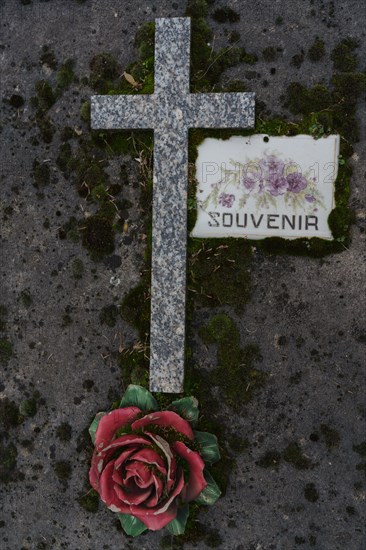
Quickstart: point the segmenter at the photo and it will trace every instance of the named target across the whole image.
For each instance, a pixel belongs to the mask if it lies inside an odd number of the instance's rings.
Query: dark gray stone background
[[[15,350],[7,368],[2,368],[1,395],[20,402],[37,388],[45,402],[34,416],[8,434],[18,445],[17,467],[26,479],[1,486],[0,545],[2,549],[159,549],[161,533],[152,533],[130,542],[117,530],[114,515],[101,505],[97,514],[87,513],[75,499],[84,492],[88,463],[82,452],[77,451],[78,437],[94,413],[107,407],[120,388],[119,368],[109,354],[118,350],[120,332],[126,345],[136,337],[130,327],[120,319],[113,329],[99,323],[101,307],[115,302],[139,281],[144,248],[138,203],[138,188],[131,185],[124,195],[136,204],[130,211],[129,234],[134,240],[127,246],[119,235],[116,249],[123,262],[115,273],[102,263],[94,264],[80,244],[57,240],[57,229],[71,217],[92,209],[62,176],[55,163],[60,141],[57,133],[51,145],[32,146],[29,141],[33,134],[29,100],[34,94],[34,82],[49,75],[39,64],[41,45],[50,44],[60,63],[73,56],[78,76],[88,75],[88,64],[94,54],[110,50],[124,67],[136,57],[132,42],[138,26],[156,17],[183,16],[185,1],[147,1],[87,0],[83,5],[70,0],[37,1],[22,7],[20,0],[0,0],[0,60],[2,97],[9,98],[16,89],[27,101],[19,112],[2,102],[1,106],[1,302],[9,308],[8,331]],[[232,416],[232,426],[241,438],[249,438],[249,450],[239,456],[226,496],[199,518],[219,531],[223,541],[220,548],[238,550],[336,549],[359,550],[365,549],[365,471],[355,469],[362,459],[352,448],[365,440],[365,380],[363,363],[365,348],[365,233],[365,101],[358,105],[362,138],[355,148],[351,203],[356,215],[351,246],[342,253],[319,260],[283,256],[269,257],[256,253],[252,266],[253,295],[245,313],[238,320],[243,344],[258,343],[264,360],[258,366],[269,374],[268,382],[241,414]],[[365,6],[358,0],[343,0],[339,2],[258,0],[250,3],[232,0],[227,3],[242,15],[239,24],[213,24],[216,47],[227,45],[227,30],[239,30],[243,47],[259,54],[267,45],[283,46],[283,55],[274,63],[259,62],[253,67],[242,65],[224,75],[245,80],[245,71],[254,70],[261,76],[247,83],[273,113],[282,113],[280,97],[291,80],[305,83],[328,82],[332,70],[329,54],[336,42],[349,35],[362,39],[359,56],[365,70]],[[71,87],[49,112],[58,126],[77,126],[87,131],[79,116],[80,103],[92,93],[86,88]],[[269,450],[283,451],[290,441],[298,441],[303,453],[317,465],[311,470],[298,470],[282,460],[277,470],[255,464]],[[34,158],[50,160],[54,182],[45,190],[45,199],[38,200],[30,177]],[[326,41],[327,57],[318,65],[306,59],[299,70],[289,64],[293,55],[309,48],[317,35]],[[322,423],[338,431],[340,438],[339,448],[328,449],[319,428]],[[73,467],[70,481],[63,483],[55,476],[54,463],[69,459]],[[215,364],[214,350],[207,351],[197,337],[195,352],[203,367]],[[63,443],[55,436],[56,427],[65,420],[72,425],[72,440]],[[86,269],[79,282],[72,277],[71,261],[78,256]],[[304,486],[314,482],[320,498],[314,503],[304,497]],[[19,301],[19,294],[28,288],[34,301],[27,310]],[[132,181],[138,182],[137,163],[131,159],[127,164]],[[72,325],[62,329],[62,318],[68,305],[71,309]],[[110,165],[112,180],[117,178],[119,158]],[[196,321],[198,325],[213,312],[199,311]],[[92,379],[94,386],[87,392],[82,383]],[[14,213],[5,219],[5,207],[12,206]],[[276,16],[283,16],[283,25],[275,25]],[[317,442],[309,438],[314,432],[321,434]],[[32,440],[31,448],[20,444],[23,440]],[[46,216],[50,222],[49,230],[42,227]],[[111,285],[111,276],[117,277],[118,286]],[[218,0],[212,9],[226,4]],[[270,75],[270,67],[276,67],[276,75]]]

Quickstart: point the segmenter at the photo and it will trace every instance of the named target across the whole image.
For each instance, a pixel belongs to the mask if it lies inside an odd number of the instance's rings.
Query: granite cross
[[[150,337],[150,390],[155,392],[178,393],[183,391],[185,348],[186,253],[187,230],[188,136],[188,128],[246,128],[254,126],[254,93],[210,93],[190,94],[190,18],[156,19],[155,38],[155,77],[154,93],[149,95],[92,96],[91,101],[91,121],[93,129],[154,129],[153,209],[152,232],[151,326]]]

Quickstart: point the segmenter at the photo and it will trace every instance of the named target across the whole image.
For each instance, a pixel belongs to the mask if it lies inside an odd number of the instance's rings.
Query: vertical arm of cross
[[[189,93],[190,79],[190,18],[173,18],[171,19],[157,19],[155,33],[155,54],[154,77],[155,81],[154,88],[155,94],[160,94],[169,95],[172,99],[175,94],[184,96]]]
[[[170,393],[178,393],[183,391],[185,355],[186,260],[187,224],[186,220],[187,214],[188,146],[188,131],[183,129],[178,134],[165,129],[154,131],[154,164],[153,211],[151,301],[150,362],[150,391]]]

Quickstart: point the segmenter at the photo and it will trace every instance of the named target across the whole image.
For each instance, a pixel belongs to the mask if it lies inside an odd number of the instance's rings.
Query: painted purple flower
[[[305,200],[310,203],[312,203],[316,200],[314,196],[312,195],[305,195]]]
[[[242,181],[244,186],[247,190],[251,191],[255,188],[257,181],[253,178],[255,177],[250,177],[253,175],[247,176],[245,176]]]
[[[288,188],[288,184],[287,180],[283,176],[275,175],[270,178],[267,183],[267,187],[269,192],[272,196],[277,196],[285,194]]]
[[[235,200],[235,195],[231,194],[223,193],[221,193],[219,197],[219,204],[224,207],[230,208],[232,207]]]
[[[286,179],[288,183],[288,191],[295,193],[298,193],[306,188],[308,183],[305,177],[303,176],[298,172],[293,172],[295,173],[288,174],[286,178]]]
[[[283,176],[285,164],[279,159],[274,155],[265,156],[265,157],[259,161],[259,166],[261,170],[262,174],[262,178],[268,181],[273,178],[278,178]]]

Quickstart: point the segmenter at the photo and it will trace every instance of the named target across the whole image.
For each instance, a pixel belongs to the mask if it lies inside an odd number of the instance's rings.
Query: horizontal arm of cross
[[[203,93],[201,94],[190,94],[190,100],[192,117],[189,121],[190,128],[248,128],[254,126],[255,118],[255,93]]]
[[[99,95],[91,97],[91,128],[96,129],[146,129],[154,127],[154,107],[152,95]]]

